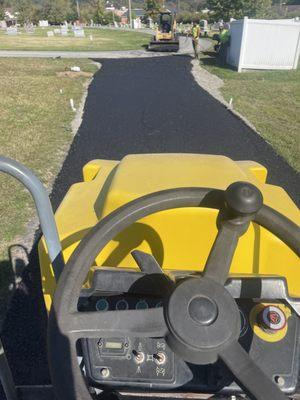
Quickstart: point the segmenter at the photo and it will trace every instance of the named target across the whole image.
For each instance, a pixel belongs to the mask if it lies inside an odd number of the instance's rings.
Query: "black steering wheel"
[[[251,221],[263,226],[279,238],[300,255],[300,230],[298,226],[273,209],[263,204],[262,193],[253,185],[246,182],[237,182],[230,185],[226,191],[206,188],[181,188],[162,191],[144,196],[125,205],[116,210],[96,224],[82,240],[66,265],[58,282],[49,319],[48,330],[49,365],[55,392],[59,400],[87,400],[92,398],[78,364],[76,346],[77,341],[82,338],[137,337],[164,337],[170,348],[184,360],[196,364],[209,364],[221,359],[231,371],[242,388],[255,400],[283,400],[287,398],[278,387],[255,363],[239,343],[240,325],[240,314],[235,301],[224,287],[239,237],[245,233]],[[137,310],[129,310],[98,312],[78,312],[77,305],[83,283],[94,260],[107,243],[123,230],[135,222],[155,212],[182,207],[202,207],[219,209],[218,222],[218,233],[208,258],[202,275],[191,277],[182,281],[174,286],[163,307]]]

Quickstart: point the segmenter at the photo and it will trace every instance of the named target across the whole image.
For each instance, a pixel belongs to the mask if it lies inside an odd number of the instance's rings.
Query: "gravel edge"
[[[225,100],[220,90],[224,84],[223,80],[207,71],[206,69],[202,68],[198,60],[193,59],[191,62],[192,66],[191,72],[194,78],[198,85],[212,96],[227,108],[227,110],[233,114],[241,120],[254,131],[261,136],[260,132],[256,128],[249,120],[240,113],[233,109],[232,105]]]

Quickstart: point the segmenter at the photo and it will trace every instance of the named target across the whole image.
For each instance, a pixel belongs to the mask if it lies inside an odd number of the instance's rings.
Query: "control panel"
[[[159,388],[172,386],[176,383],[175,364],[175,355],[168,347],[163,339],[143,338],[119,338],[111,339],[87,340],[85,344],[88,356],[89,373],[94,381],[105,384],[121,386],[127,384],[137,386],[140,384],[144,387],[155,387]]]
[[[120,388],[126,387],[163,390],[171,390],[177,388],[181,391],[216,392],[240,392],[239,388],[228,369],[220,362],[210,365],[199,366],[187,363],[174,354],[163,338],[139,338],[126,337],[122,338],[112,338],[82,339],[83,356],[87,374],[95,386],[106,386]],[[299,317],[284,300],[270,301],[255,300],[247,298],[237,298],[236,301],[240,311],[241,322],[240,343],[266,374],[287,393],[291,393],[296,389],[297,383],[300,357],[299,350]],[[154,296],[147,291],[138,293],[128,291],[128,288],[120,293],[110,293],[93,288],[79,299],[78,307],[80,311],[93,311],[105,312],[109,310],[144,309],[163,306],[163,294],[156,293]]]
[[[125,337],[123,338],[105,338],[82,340],[82,344],[84,359],[88,374],[93,381],[104,385],[122,387],[122,385],[137,387],[141,386],[155,389],[161,389],[184,385],[188,380],[192,379],[192,374],[186,364],[175,355],[167,345],[163,338],[133,338]],[[110,310],[145,309],[157,307],[161,307],[163,303],[163,298],[144,295],[139,296],[132,294],[126,293],[107,296],[92,296],[88,298],[81,298],[78,305],[79,311],[97,311],[104,312]],[[178,371],[179,367],[181,370],[180,374]]]

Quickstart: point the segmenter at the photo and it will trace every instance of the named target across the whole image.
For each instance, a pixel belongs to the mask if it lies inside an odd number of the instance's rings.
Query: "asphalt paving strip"
[[[236,160],[254,160],[266,166],[268,170],[268,182],[283,187],[295,201],[300,201],[300,177],[272,147],[250,128],[198,85],[191,74],[190,56],[171,56],[160,58],[138,59],[96,60],[101,62],[102,68],[96,75],[89,89],[82,124],[73,142],[62,169],[56,180],[52,194],[52,203],[56,209],[71,184],[82,179],[81,169],[85,163],[96,158],[119,160],[127,154],[136,153],[195,153],[222,154]]]
[[[269,172],[268,182],[282,186],[296,202],[300,200],[300,177],[263,139],[206,92],[198,86],[191,74],[190,57],[182,56],[160,58],[99,60],[103,67],[96,75],[89,89],[82,123],[54,185],[51,197],[53,208],[57,208],[71,184],[82,180],[82,168],[86,162],[98,158],[118,160],[129,153],[199,153],[222,154],[237,160],[253,160],[261,163],[267,167]],[[13,367],[14,377],[19,384],[49,383],[49,378],[47,366],[45,328],[47,319],[41,295],[37,251],[35,246],[31,254],[31,262],[24,275],[24,288],[17,290],[3,330],[3,340]]]

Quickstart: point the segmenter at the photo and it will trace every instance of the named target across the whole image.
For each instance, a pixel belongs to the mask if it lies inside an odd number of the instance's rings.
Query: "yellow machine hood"
[[[69,258],[83,236],[102,218],[117,208],[132,200],[152,192],[179,187],[203,187],[225,189],[234,181],[248,181],[254,184],[261,190],[265,203],[299,224],[300,220],[299,210],[282,188],[266,184],[267,171],[263,166],[251,161],[235,161],[223,156],[184,154],[152,154],[148,155],[128,155],[120,161],[94,160],[83,167],[83,182],[72,185],[56,213],[56,220],[61,241],[65,260]],[[217,232],[216,223],[217,211],[212,209],[185,208],[165,211],[149,216],[138,222],[121,234],[104,249],[95,262],[95,267],[102,266],[136,267],[130,252],[136,248],[153,254],[164,269],[191,270],[202,270]],[[241,238],[232,263],[231,274],[240,275],[279,275],[287,278],[290,295],[300,296],[300,288],[299,259],[283,242],[261,227],[252,224],[246,234]],[[40,241],[39,250],[43,287],[47,309],[50,305],[55,284],[44,241]]]

